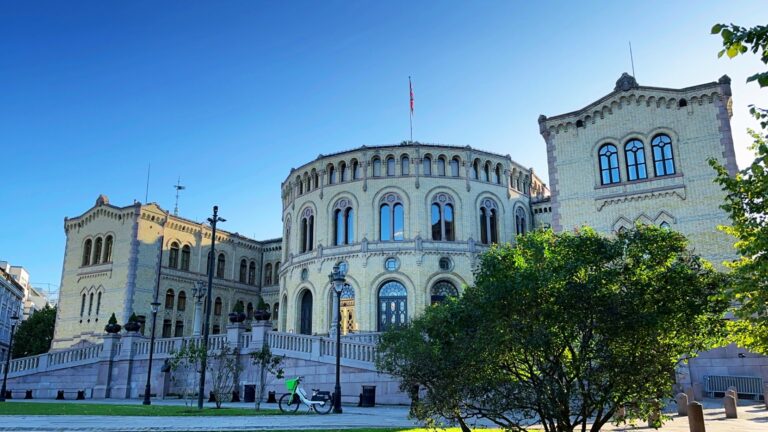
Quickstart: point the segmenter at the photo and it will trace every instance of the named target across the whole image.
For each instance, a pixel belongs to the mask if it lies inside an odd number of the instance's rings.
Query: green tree
[[[252,363],[255,367],[258,378],[256,386],[255,409],[260,411],[260,405],[267,387],[274,378],[282,379],[284,375],[284,371],[281,364],[286,356],[278,356],[273,354],[268,344],[264,344],[261,350],[252,352],[250,356]]]
[[[483,417],[508,430],[521,431],[539,422],[546,432],[563,432],[577,429],[597,431],[610,421],[620,407],[628,406],[627,418],[653,419],[661,399],[669,397],[677,364],[714,344],[721,336],[727,301],[722,294],[725,277],[687,250],[687,241],[681,234],[657,227],[639,227],[612,238],[603,237],[588,228],[576,233],[535,232],[518,238],[517,244],[495,246],[482,255],[474,287],[467,288],[460,299],[431,307],[405,328],[383,334],[378,363],[382,371],[400,378],[403,391],[419,385],[426,391],[413,410],[413,416],[428,424],[438,424],[443,417],[460,424],[465,432],[473,419]]]
[[[727,264],[733,271],[734,285],[729,293],[734,305],[733,314],[740,319],[729,323],[733,341],[756,352],[768,355],[768,147],[764,133],[768,126],[768,110],[750,106],[750,113],[760,122],[763,132],[748,130],[753,142],[752,148],[756,156],[751,164],[733,176],[713,158],[709,162],[717,172],[716,182],[720,184],[726,193],[725,203],[721,207],[729,214],[732,225],[719,228],[738,239],[735,245],[741,256],[736,260]],[[734,25],[717,24],[712,29],[712,34],[721,34],[724,48],[718,55],[726,54],[730,58],[750,52],[759,55],[762,62],[768,65],[768,26],[746,28]],[[747,78],[747,82],[756,82],[762,87],[768,86],[768,72],[761,72]]]
[[[25,321],[18,325],[14,339],[13,353],[12,354],[15,358],[38,355],[48,352],[53,338],[56,315],[56,309],[47,305],[42,309],[34,313]]]

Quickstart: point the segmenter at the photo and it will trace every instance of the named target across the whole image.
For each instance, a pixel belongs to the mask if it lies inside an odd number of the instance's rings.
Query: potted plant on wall
[[[232,311],[229,315],[229,319],[231,323],[241,323],[245,320],[246,316],[244,312],[243,302],[237,301],[234,306]]]
[[[268,306],[261,297],[258,304],[258,305],[254,313],[254,319],[257,321],[266,321],[270,319],[271,313],[267,310]]]
[[[119,333],[122,327],[117,323],[117,321],[116,317],[114,313],[112,313],[110,319],[109,317],[108,323],[105,327],[105,331],[110,334],[115,334]]]
[[[127,323],[125,323],[124,327],[127,332],[137,332],[141,329],[141,324],[138,319],[134,312],[132,313]]]

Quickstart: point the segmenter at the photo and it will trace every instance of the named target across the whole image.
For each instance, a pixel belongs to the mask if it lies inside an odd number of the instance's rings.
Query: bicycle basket
[[[289,379],[285,381],[285,385],[287,389],[287,390],[292,392],[296,389],[298,382],[299,378],[295,378],[293,379]]]

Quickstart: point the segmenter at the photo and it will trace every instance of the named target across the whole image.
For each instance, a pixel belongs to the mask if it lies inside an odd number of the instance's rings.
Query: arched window
[[[300,305],[300,334],[311,335],[312,333],[313,302],[313,295],[309,290],[305,290],[301,296]]]
[[[502,179],[501,170],[502,170],[501,165],[497,165],[494,171],[493,180],[494,184],[501,184],[501,177]]]
[[[239,282],[242,283],[246,283],[247,277],[247,264],[248,266],[246,259],[241,259],[241,261],[239,271]]]
[[[271,317],[273,321],[277,321],[279,317],[279,303],[275,303],[273,307],[273,312],[272,317]]]
[[[99,315],[102,296],[102,292],[98,292],[97,295],[96,314],[97,315]]]
[[[379,288],[378,297],[378,331],[384,331],[390,328],[401,326],[407,323],[407,289],[399,282],[391,280],[386,282]]]
[[[186,294],[183,290],[179,292],[177,302],[177,311],[181,312],[186,310]]]
[[[606,185],[620,182],[618,155],[616,146],[612,144],[604,144],[599,151],[599,162],[601,174],[601,181],[603,185]]]
[[[484,167],[483,174],[483,180],[486,182],[490,182],[490,173],[491,169],[490,167],[490,163],[486,163]]]
[[[85,292],[82,296],[81,307],[80,316],[83,317],[85,309],[86,300],[86,296]]]
[[[336,174],[335,167],[331,164],[327,166],[328,180],[328,184],[332,184],[336,183]]]
[[[300,177],[298,177],[296,178],[296,182],[298,185],[298,194],[301,195],[304,193],[304,183],[302,182]]]
[[[253,318],[253,314],[254,310],[253,303],[249,302],[247,305],[246,310],[246,316],[248,320],[254,319]]]
[[[626,159],[628,180],[632,181],[647,178],[647,174],[643,143],[640,140],[634,139],[625,144],[625,153]]]
[[[441,157],[438,158],[437,163],[437,174],[440,176],[445,176],[446,174],[446,163],[445,158],[441,156]]]
[[[99,236],[95,241],[94,247],[93,260],[93,264],[99,264],[101,261],[102,256],[101,255],[102,251],[103,239]]]
[[[105,238],[104,255],[103,262],[107,263],[112,262],[113,237],[113,236],[110,235]]]
[[[666,134],[659,134],[654,137],[652,141],[652,149],[654,162],[655,174],[657,176],[673,175],[676,171],[674,162],[672,145],[671,140]]]
[[[351,168],[352,174],[352,179],[358,179],[362,178],[361,170],[359,162],[357,160],[353,160],[352,163],[352,170]]]
[[[458,290],[452,282],[444,280],[436,282],[432,287],[431,292],[431,304],[435,304],[443,302],[446,298],[451,297],[458,297]]]
[[[94,298],[94,294],[90,292],[89,296],[88,315],[90,316],[92,313],[93,302]]]
[[[479,161],[477,158],[473,163],[471,169],[471,178],[475,180],[479,180]]]
[[[221,316],[222,312],[222,301],[220,297],[217,297],[215,300],[213,312],[215,316]]]
[[[189,271],[190,265],[190,260],[191,250],[190,246],[186,245],[182,247],[181,254],[181,270]]]
[[[458,157],[454,157],[453,159],[452,157],[450,164],[451,176],[455,177],[459,177],[460,175],[459,168],[460,170],[460,163]]]
[[[178,267],[179,253],[179,245],[177,242],[173,242],[171,245],[169,253],[169,260],[168,265],[170,268],[174,268],[174,269]]]
[[[480,209],[480,219],[481,243],[485,244],[498,243],[498,231],[497,227],[498,223],[497,219],[498,217],[498,206],[492,199],[484,199],[481,204]]]
[[[431,156],[428,155],[424,156],[422,160],[423,164],[423,175],[426,176],[431,176],[432,174],[432,161]]]
[[[518,207],[515,212],[515,218],[516,234],[521,235],[525,235],[527,226],[525,211],[520,207]]]
[[[670,229],[670,224],[668,222],[664,221],[660,223],[660,227],[666,229]]]
[[[349,244],[354,242],[354,213],[351,201],[347,199],[340,199],[334,206],[333,215],[334,213],[334,245],[342,245]]]
[[[380,237],[381,241],[400,241],[404,240],[404,208],[402,199],[397,193],[388,193],[383,196],[380,202]]]
[[[272,284],[272,265],[269,263],[265,265],[264,274],[264,285],[267,286],[271,286]]]
[[[220,278],[224,278],[225,266],[226,265],[225,261],[225,255],[221,252],[218,256],[216,275],[216,277]]]
[[[408,156],[404,154],[401,158],[401,175],[405,176],[410,174],[410,161]]]
[[[386,162],[387,170],[387,176],[394,176],[395,174],[395,161],[394,157],[390,156],[391,157],[388,157]]]
[[[256,266],[254,261],[251,261],[249,265],[248,272],[248,284],[253,285],[255,284],[255,268]]]
[[[319,172],[318,174],[315,170],[313,177],[313,185],[312,189],[317,189],[319,186]]]
[[[90,265],[91,254],[92,248],[92,241],[91,239],[87,239],[84,244],[84,247],[82,261],[82,266],[85,266]]]
[[[381,159],[377,157],[374,157],[372,161],[372,173],[373,177],[380,177],[381,175]]]
[[[174,290],[169,288],[166,292],[165,303],[165,309],[170,310],[172,310],[174,306],[175,301],[175,297]]]
[[[344,182],[348,180],[347,168],[346,163],[342,161],[339,165],[339,172],[340,182]]]
[[[441,241],[455,241],[454,216],[454,206],[452,197],[444,193],[439,193],[433,197],[431,208],[431,220],[432,240]]]
[[[314,219],[313,210],[310,208],[306,208],[303,212],[301,220],[301,249],[300,249],[302,253],[313,250],[313,245]]]

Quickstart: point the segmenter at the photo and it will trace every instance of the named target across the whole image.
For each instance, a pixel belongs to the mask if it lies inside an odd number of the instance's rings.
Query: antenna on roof
[[[180,184],[180,176],[177,181],[177,184],[173,186],[176,190],[176,194],[174,212],[174,216],[178,216],[178,209],[179,191],[184,190],[186,187]]]
[[[145,195],[145,199],[144,203],[146,204],[148,201],[148,194],[150,177],[150,173],[151,163],[148,163],[147,175],[146,186]]]
[[[635,74],[635,72],[633,56],[631,41],[629,41],[629,47],[631,63],[632,71],[632,76],[635,78],[637,78]]]

